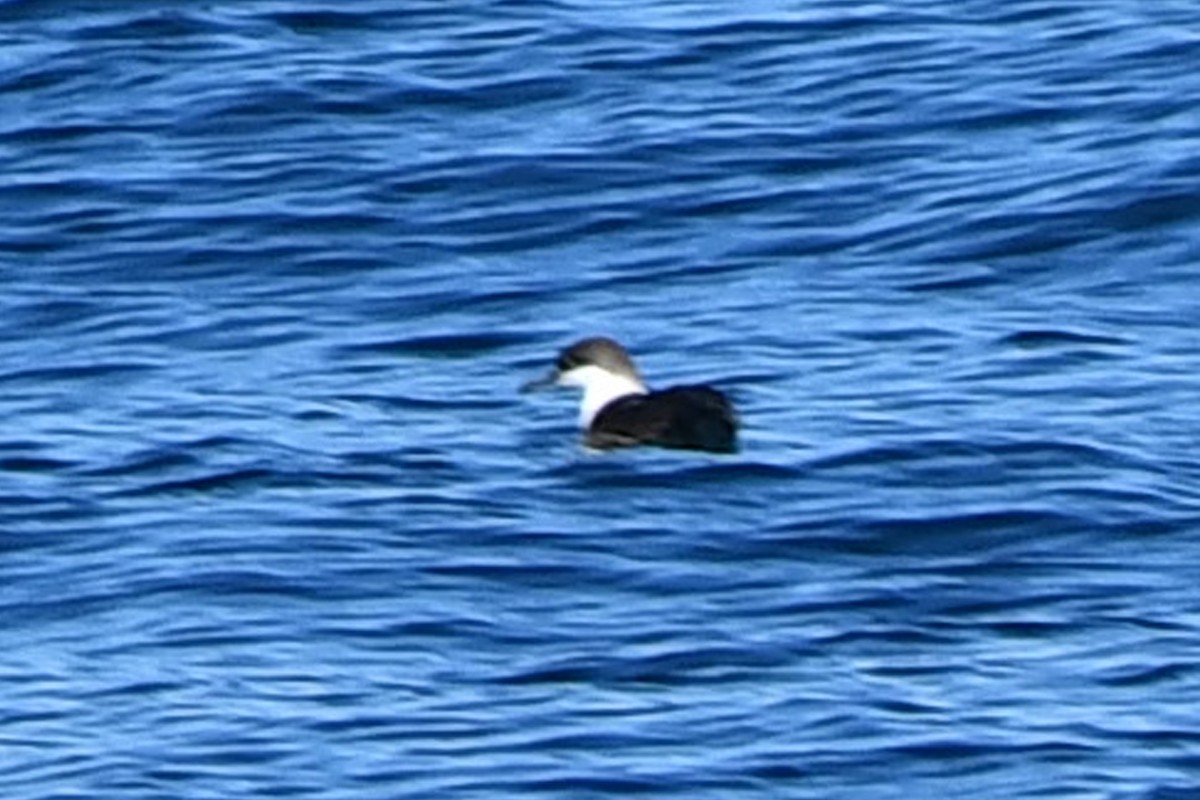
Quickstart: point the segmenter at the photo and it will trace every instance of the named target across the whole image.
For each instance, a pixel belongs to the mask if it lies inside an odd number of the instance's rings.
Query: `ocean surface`
[[[765,798],[1184,800],[1200,797],[1200,8],[1193,0],[934,0],[930,3],[653,0],[439,0],[175,3],[2,0],[0,27],[0,793],[6,800],[302,798]],[[517,392],[575,338],[603,332],[624,341],[653,385],[709,380],[733,396],[745,426],[734,456],[647,450],[595,453],[580,446],[576,396]]]

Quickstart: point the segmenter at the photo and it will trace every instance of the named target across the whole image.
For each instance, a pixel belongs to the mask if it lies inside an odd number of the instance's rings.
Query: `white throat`
[[[647,388],[636,377],[614,373],[594,365],[585,365],[570,370],[560,375],[557,382],[562,385],[581,387],[584,391],[580,412],[580,424],[585,429],[589,428],[598,412],[609,403],[618,398],[635,394],[646,394]]]

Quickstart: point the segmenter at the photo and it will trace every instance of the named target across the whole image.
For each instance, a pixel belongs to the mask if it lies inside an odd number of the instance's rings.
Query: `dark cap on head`
[[[556,363],[557,371],[562,373],[581,366],[594,365],[613,373],[627,375],[641,381],[640,375],[626,350],[616,341],[607,337],[590,337],[575,343],[561,352]]]

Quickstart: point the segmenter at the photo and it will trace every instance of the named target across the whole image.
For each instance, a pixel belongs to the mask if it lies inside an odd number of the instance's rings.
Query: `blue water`
[[[880,3],[555,0],[179,3],[6,0],[0,6],[0,778],[4,798],[792,798],[1018,798],[1167,800],[1200,797],[1200,5],[1179,0]],[[650,451],[591,454],[579,445],[574,397],[517,394],[572,339],[596,332],[621,338],[654,384],[710,379],[732,394],[744,419],[743,450],[733,457]]]

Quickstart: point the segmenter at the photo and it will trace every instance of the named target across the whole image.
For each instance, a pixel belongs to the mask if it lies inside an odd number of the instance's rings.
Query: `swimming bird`
[[[560,386],[582,388],[583,395],[580,411],[580,423],[585,432],[584,443],[592,448],[605,449],[646,444],[663,447],[728,453],[736,450],[737,417],[731,403],[723,393],[707,385],[681,385],[657,391],[648,390],[626,349],[609,337],[590,337],[579,341],[561,351],[554,368],[544,377],[530,382],[523,387],[524,391]]]

